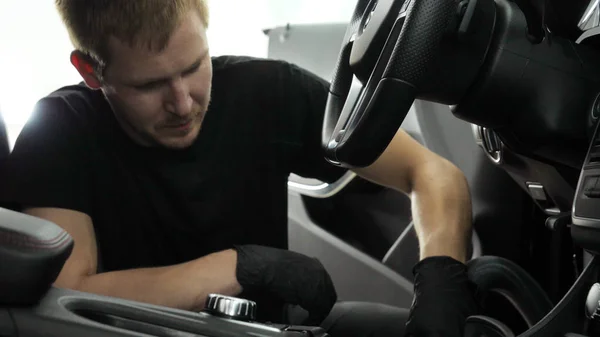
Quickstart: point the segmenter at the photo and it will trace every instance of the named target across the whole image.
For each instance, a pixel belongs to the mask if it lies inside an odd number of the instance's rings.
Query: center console
[[[327,336],[324,330],[318,327],[310,327],[259,323],[254,321],[257,309],[256,303],[242,299],[218,295],[210,295],[206,303],[206,308],[200,312],[192,312],[105,297],[63,289],[52,288],[40,303],[33,308],[14,308],[10,310],[14,325],[20,336],[39,336],[42,331],[45,336],[139,336],[184,337],[198,336],[217,337],[250,336],[279,337],[316,337]]]
[[[51,222],[13,211],[0,208],[0,337],[55,336],[136,336],[187,337],[196,336],[219,337],[247,336],[282,337],[315,337],[328,336],[322,328],[256,322],[257,304],[251,301],[214,294],[207,297],[204,310],[197,312],[186,311],[54,287],[52,285],[70,254],[74,244],[72,239],[63,229]]]

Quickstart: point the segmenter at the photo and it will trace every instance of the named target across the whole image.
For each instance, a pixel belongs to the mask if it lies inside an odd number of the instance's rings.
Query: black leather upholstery
[[[39,301],[56,279],[73,248],[73,241],[66,231],[51,222],[24,214],[0,208],[0,306],[10,305],[15,306],[31,305]]]
[[[483,256],[467,262],[469,277],[477,286],[482,295],[491,291],[501,294],[511,302],[519,312],[529,327],[533,326],[552,310],[553,304],[541,286],[524,270],[512,261],[496,256]]]

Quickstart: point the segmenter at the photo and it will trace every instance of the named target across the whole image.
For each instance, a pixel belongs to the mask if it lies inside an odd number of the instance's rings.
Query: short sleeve
[[[38,102],[28,122],[22,130],[11,153],[2,166],[0,173],[0,202],[2,206],[17,210],[23,207],[49,207],[69,209],[90,214],[90,192],[87,187],[86,170],[87,165],[85,143],[84,138],[79,136],[83,133],[76,123],[75,114],[63,98],[45,98]]]
[[[288,87],[285,95],[289,97],[289,108],[294,110],[297,122],[300,126],[299,137],[300,146],[292,161],[292,173],[307,178],[313,178],[328,182],[332,182],[340,178],[347,171],[326,161],[324,151],[321,146],[322,127],[324,119],[324,115],[328,93],[329,83],[316,75],[295,65],[289,64],[289,75],[286,79]]]

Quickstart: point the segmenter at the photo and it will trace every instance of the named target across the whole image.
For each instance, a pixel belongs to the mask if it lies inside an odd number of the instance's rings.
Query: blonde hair
[[[171,35],[185,16],[192,10],[197,11],[203,23],[208,27],[208,9],[205,0],[55,0],[56,7],[61,18],[67,29],[71,41],[76,49],[91,59],[97,73],[99,77],[110,60],[107,48],[108,39],[112,36],[132,46],[142,46],[159,51],[165,48]]]

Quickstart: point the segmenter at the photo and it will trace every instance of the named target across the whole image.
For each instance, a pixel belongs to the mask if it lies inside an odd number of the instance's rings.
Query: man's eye
[[[187,70],[183,72],[183,76],[191,75],[192,74],[196,72],[197,72],[200,67],[200,64],[198,64]]]
[[[137,85],[134,87],[138,90],[143,91],[151,91],[159,88],[162,84],[161,82],[149,82],[151,83],[146,83],[141,85]]]

